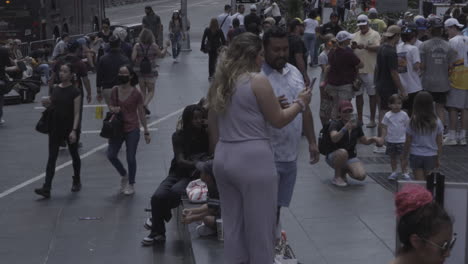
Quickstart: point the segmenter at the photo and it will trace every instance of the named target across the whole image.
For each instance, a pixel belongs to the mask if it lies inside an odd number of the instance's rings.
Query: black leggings
[[[216,69],[216,64],[218,56],[218,53],[216,49],[215,51],[211,51],[208,53],[209,57],[209,77],[213,77],[214,74]]]
[[[58,156],[60,144],[62,143],[62,138],[56,135],[49,134],[49,146],[48,144],[49,151],[49,155],[46,170],[46,175],[45,179],[44,188],[51,189],[52,182],[55,172],[56,167],[56,163]],[[75,143],[70,144],[68,136],[66,140],[68,146],[69,152],[72,158],[72,162],[74,173],[74,178],[78,180],[80,179],[81,161],[78,151],[79,133],[77,133],[77,139]]]

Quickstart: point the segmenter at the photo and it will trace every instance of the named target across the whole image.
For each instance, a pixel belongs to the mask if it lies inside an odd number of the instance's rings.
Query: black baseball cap
[[[330,15],[330,18],[335,17],[339,17],[339,16],[336,12],[332,12]]]

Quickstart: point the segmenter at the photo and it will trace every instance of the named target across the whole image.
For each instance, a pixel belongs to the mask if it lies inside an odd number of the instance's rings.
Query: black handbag
[[[37,123],[35,128],[36,130],[37,131],[44,134],[48,134],[50,131],[50,122],[51,110],[50,108],[46,108],[42,113],[41,117]]]
[[[111,139],[119,138],[123,137],[123,120],[121,112],[117,113],[111,112],[107,112],[105,117],[103,121],[103,126],[100,133],[100,136],[104,138]],[[119,101],[118,91],[118,88],[115,89],[117,89],[116,94],[117,92],[117,105]]]

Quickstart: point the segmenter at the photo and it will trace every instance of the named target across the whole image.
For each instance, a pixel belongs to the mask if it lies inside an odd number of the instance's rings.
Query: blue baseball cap
[[[427,28],[427,22],[425,18],[418,18],[415,22],[416,25],[418,30],[426,30]]]

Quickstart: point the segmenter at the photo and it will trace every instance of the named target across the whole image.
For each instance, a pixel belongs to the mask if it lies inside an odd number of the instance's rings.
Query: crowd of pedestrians
[[[296,180],[298,151],[302,135],[307,139],[310,163],[317,163],[321,154],[334,172],[330,183],[339,188],[348,186],[348,176],[362,182],[367,174],[357,152],[356,144],[375,145],[374,152],[389,154],[392,172],[388,180],[400,179],[397,167],[401,163],[402,178],[422,180],[440,164],[442,145],[466,145],[466,130],[468,126],[468,37],[463,35],[466,30],[466,13],[456,18],[442,18],[434,15],[413,18],[408,14],[395,24],[381,20],[375,7],[358,14],[355,2],[351,5],[358,31],[350,33],[343,29],[344,6],[339,2],[328,23],[322,24],[318,9],[311,8],[306,17],[289,18],[286,24],[276,1],[260,1],[259,8],[254,4],[249,7],[250,13],[245,16],[245,5],[238,5],[234,14],[230,5],[226,5],[222,14],[212,18],[202,36],[201,51],[208,54],[208,75],[210,86],[206,99],[185,108],[172,139],[174,155],[168,174],[151,197],[151,217],[144,224],[150,232],[142,241],[143,246],[166,241],[165,223],[172,219],[171,210],[179,205],[189,183],[202,175],[208,184],[211,198],[219,199],[219,212],[212,211],[210,205],[185,212],[184,219],[186,223],[209,216],[223,219],[225,263],[272,263],[281,228],[280,210],[290,205]],[[44,186],[34,191],[47,199],[50,195],[59,147],[66,142],[73,160],[72,192],[81,191],[79,144],[84,99],[92,101],[88,70],[96,70],[97,101],[104,99],[111,112],[119,116],[122,123],[122,136],[109,139],[107,157],[121,177],[121,192],[126,195],[135,194],[136,170],[136,153],[142,126],[146,144],[151,141],[145,117],[151,114],[148,107],[155,94],[155,87],[158,74],[156,59],[165,56],[170,45],[174,62],[178,62],[182,41],[186,36],[180,13],[174,10],[169,25],[169,41],[163,44],[163,25],[151,7],[146,7],[142,30],[136,44],[132,47],[121,30],[110,31],[110,21],[104,21],[102,31],[81,41],[72,41],[65,33],[52,52],[52,71],[49,79],[50,97],[41,101],[49,112],[49,155]],[[444,245],[444,259],[452,247],[452,222],[443,209],[430,202],[427,194],[420,190],[412,190],[421,196],[407,198],[404,190],[397,197],[399,238],[404,246],[394,264],[401,263],[427,252],[416,245],[418,239]],[[321,68],[320,86],[320,116],[322,128],[317,139],[310,103],[315,80],[309,77],[308,67]],[[18,70],[14,63],[21,55],[13,48],[9,51],[2,48],[0,52],[1,76]],[[196,229],[201,234],[213,234],[213,221],[206,221]],[[124,141],[126,146],[127,170],[117,156]],[[364,92],[368,96],[370,116],[368,123],[364,124]],[[377,136],[365,136],[363,125],[370,129],[377,128]],[[429,212],[440,222],[432,219],[426,219]]]

